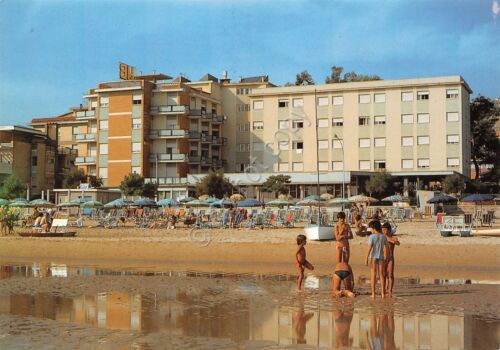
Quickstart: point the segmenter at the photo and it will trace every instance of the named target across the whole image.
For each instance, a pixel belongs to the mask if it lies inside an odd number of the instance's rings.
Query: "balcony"
[[[87,111],[77,111],[76,114],[76,118],[79,119],[95,119],[96,117],[96,111],[94,110],[89,110]]]
[[[152,114],[183,114],[189,112],[189,110],[188,106],[182,105],[164,105],[162,106],[152,106],[150,110],[151,115]]]
[[[94,156],[88,156],[86,157],[76,157],[75,160],[75,164],[78,165],[89,165],[96,164],[96,157]]]
[[[160,162],[166,163],[166,162],[170,163],[181,162],[185,162],[187,158],[186,154],[175,153],[169,154],[164,153],[160,154],[151,154],[149,160],[149,161],[153,163],[157,161]]]
[[[201,118],[202,120],[211,121],[212,119],[212,114],[206,113],[206,110],[204,109],[192,109],[189,111],[188,118],[193,119],[197,119]]]
[[[223,115],[217,115],[213,114],[212,117],[212,122],[216,124],[220,124],[224,123],[227,119],[227,116]]]
[[[174,138],[186,138],[191,133],[186,130],[180,129],[163,129],[159,130],[150,130],[150,138],[153,139],[160,139],[165,138],[163,139]]]
[[[91,133],[87,134],[79,134],[75,136],[75,138],[76,142],[81,142],[79,143],[86,142],[95,142],[96,140],[96,134],[94,133]]]
[[[227,141],[227,138],[225,137],[214,137],[213,144],[214,145],[218,145],[222,146],[226,145]]]
[[[205,157],[197,155],[189,155],[188,159],[188,163],[191,164],[200,164],[200,163],[205,161]]]
[[[160,185],[185,185],[188,183],[187,178],[176,178],[160,177],[158,178],[145,178],[145,183],[152,183]]]

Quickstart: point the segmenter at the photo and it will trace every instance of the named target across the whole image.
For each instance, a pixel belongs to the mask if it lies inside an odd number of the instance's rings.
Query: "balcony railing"
[[[187,130],[179,129],[162,129],[160,130],[150,130],[150,138],[183,138],[188,137],[188,134],[190,134]]]
[[[96,162],[96,157],[94,156],[89,156],[85,157],[76,157],[75,160],[75,164],[95,164]]]
[[[96,134],[94,133],[91,133],[87,134],[77,134],[75,138],[77,142],[94,142],[96,139]]]
[[[188,183],[187,178],[174,178],[164,177],[160,177],[158,178],[145,178],[145,183],[154,183],[160,185],[175,185],[186,184]]]
[[[212,121],[215,123],[223,123],[227,120],[227,116],[225,115],[217,115],[213,114],[212,117]]]
[[[227,138],[225,137],[214,137],[213,144],[216,145],[225,145],[227,142]]]
[[[94,118],[96,117],[96,113],[95,110],[90,110],[86,111],[77,111],[76,114],[76,118]]]
[[[168,113],[179,114],[185,113],[190,111],[189,110],[188,106],[182,105],[164,105],[162,106],[152,106],[150,110],[151,113],[156,114],[164,114]]]
[[[186,154],[175,153],[169,154],[165,154],[161,153],[163,154],[154,154],[150,155],[150,159],[149,157],[150,162],[157,162],[155,161],[162,162],[185,162],[187,158]]]

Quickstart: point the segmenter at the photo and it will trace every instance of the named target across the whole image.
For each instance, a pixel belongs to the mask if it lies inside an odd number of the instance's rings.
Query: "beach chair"
[[[481,209],[477,209],[475,212],[473,219],[473,226],[477,227],[479,226],[480,228],[483,224],[482,210]]]

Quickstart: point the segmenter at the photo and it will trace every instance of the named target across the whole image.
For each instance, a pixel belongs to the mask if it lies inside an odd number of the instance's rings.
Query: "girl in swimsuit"
[[[391,297],[393,293],[394,279],[394,269],[395,265],[394,254],[395,246],[400,244],[398,238],[393,235],[392,230],[391,224],[387,222],[382,225],[382,233],[386,236],[388,244],[387,247],[388,256],[387,257],[385,267],[385,273],[387,281],[386,286],[386,293]]]
[[[348,239],[352,235],[350,227],[345,221],[346,217],[345,212],[339,212],[337,215],[338,221],[335,227],[335,238],[337,242],[336,249],[336,261],[339,262],[341,261],[341,255],[344,254],[344,260],[347,264],[349,262],[350,252],[349,242]]]
[[[341,261],[336,264],[332,282],[333,288],[332,289],[333,296],[338,297],[344,295],[348,297],[355,297],[355,294],[353,293],[354,283],[354,278],[353,274],[352,269],[349,264],[345,260],[345,254],[341,254]],[[341,290],[341,285],[343,281],[344,285],[344,290]]]

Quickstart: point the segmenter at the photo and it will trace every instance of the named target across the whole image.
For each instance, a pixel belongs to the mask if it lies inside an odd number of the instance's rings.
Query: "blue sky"
[[[497,0],[353,1],[225,1],[221,0],[175,1],[37,1],[3,0],[0,5],[0,124],[25,124],[33,118],[60,114],[81,103],[83,94],[99,82],[118,79],[118,61],[137,66],[137,72],[149,73],[154,70],[174,76],[182,73],[194,81],[209,72],[219,77],[225,69],[231,78],[267,74],[273,83],[280,85],[293,80],[297,72],[306,69],[322,84],[332,65],[342,66],[348,71],[379,75],[386,79],[462,74],[474,91],[490,97],[500,97],[500,17]]]

